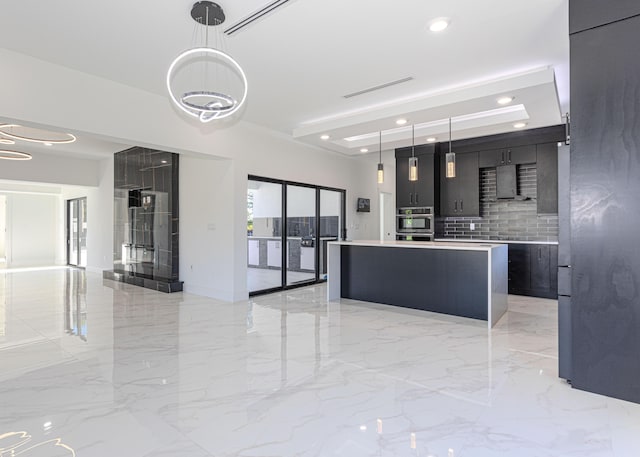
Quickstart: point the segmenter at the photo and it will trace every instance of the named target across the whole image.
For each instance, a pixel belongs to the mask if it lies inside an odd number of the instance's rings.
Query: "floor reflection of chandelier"
[[[171,100],[180,110],[204,123],[230,116],[238,111],[246,100],[248,88],[246,76],[243,70],[236,60],[224,51],[209,46],[208,27],[222,24],[225,19],[224,12],[218,4],[208,1],[202,1],[194,4],[190,14],[198,25],[205,27],[205,46],[188,49],[177,56],[171,64],[167,73],[166,83]],[[196,84],[200,85],[201,89],[193,89]]]

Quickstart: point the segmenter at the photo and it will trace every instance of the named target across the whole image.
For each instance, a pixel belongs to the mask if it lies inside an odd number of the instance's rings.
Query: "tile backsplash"
[[[485,168],[480,170],[480,217],[448,217],[436,219],[436,236],[440,238],[465,239],[513,240],[522,241],[558,241],[558,214],[537,214],[537,189],[536,164],[517,165],[517,178],[518,194],[528,198],[524,200],[496,200],[496,168]],[[476,226],[471,230],[471,222]]]

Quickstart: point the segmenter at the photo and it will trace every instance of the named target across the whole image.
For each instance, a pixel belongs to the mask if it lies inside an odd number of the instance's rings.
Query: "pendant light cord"
[[[453,152],[452,151],[452,137],[451,139],[452,133],[451,135],[452,129],[452,119],[450,116],[449,121],[449,153]]]
[[[381,156],[381,130],[379,133],[379,162],[382,163]]]
[[[415,141],[415,126],[416,125],[412,124],[412,157],[414,157]]]

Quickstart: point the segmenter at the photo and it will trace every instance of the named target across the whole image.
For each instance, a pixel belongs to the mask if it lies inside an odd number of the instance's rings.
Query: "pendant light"
[[[379,161],[377,169],[377,183],[379,184],[383,184],[384,182],[384,169],[381,156],[382,147],[381,138],[381,130],[379,133]]]
[[[446,178],[456,178],[456,161],[455,154],[452,150],[451,126],[452,121],[449,117],[449,152],[445,155],[446,167],[446,175],[445,173]]]
[[[418,159],[415,155],[415,134],[414,125],[412,125],[412,155],[409,159],[409,181],[418,181]]]
[[[196,23],[196,27],[204,27],[205,35],[204,45],[186,50],[176,57],[170,65],[166,77],[166,85],[171,100],[178,109],[204,123],[229,117],[242,107],[247,97],[248,86],[246,76],[242,68],[236,60],[224,51],[209,46],[209,28],[218,26],[225,21],[225,15],[220,5],[210,1],[198,1],[192,6],[191,17]]]

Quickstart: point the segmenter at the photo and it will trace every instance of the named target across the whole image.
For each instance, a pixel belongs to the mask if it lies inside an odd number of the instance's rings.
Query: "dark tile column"
[[[183,284],[179,279],[179,155],[145,148],[135,147],[115,154],[114,163],[114,260],[113,271],[104,271],[105,278],[168,292],[181,291]]]

